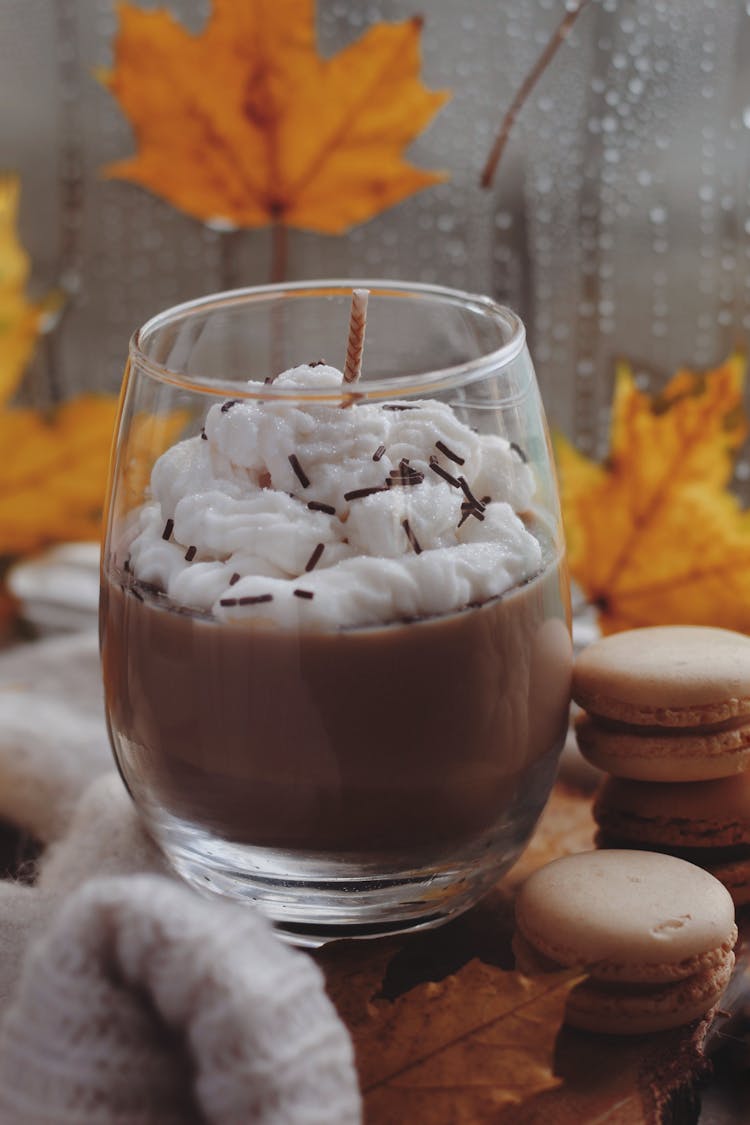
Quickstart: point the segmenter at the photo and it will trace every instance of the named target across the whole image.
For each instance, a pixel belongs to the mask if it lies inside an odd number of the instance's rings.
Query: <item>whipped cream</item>
[[[386,403],[362,402],[345,408],[337,403],[279,399],[217,402],[208,412],[202,434],[173,445],[154,464],[148,501],[136,512],[129,566],[136,579],[156,585],[178,604],[210,611],[220,620],[263,619],[294,628],[335,628],[371,625],[450,612],[496,597],[533,576],[542,566],[541,546],[518,516],[530,510],[535,484],[522,452],[498,435],[479,435],[460,421],[449,405],[433,400]],[[342,372],[326,365],[301,365],[276,377],[273,388],[341,391]]]

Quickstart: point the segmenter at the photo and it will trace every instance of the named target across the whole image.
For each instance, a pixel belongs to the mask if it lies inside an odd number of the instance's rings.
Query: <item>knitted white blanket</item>
[[[143,831],[112,763],[103,720],[96,639],[88,633],[21,647],[0,656],[0,816],[29,831],[47,845],[34,887],[0,881],[0,1121],[5,1125],[111,1125],[250,1125],[348,1125],[362,1118],[351,1043],[324,990],[322,975],[307,955],[284,946],[261,915],[250,908],[202,898],[170,875]]]

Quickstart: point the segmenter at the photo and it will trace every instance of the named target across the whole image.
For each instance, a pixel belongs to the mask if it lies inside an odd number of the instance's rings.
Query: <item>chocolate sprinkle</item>
[[[481,501],[484,506],[485,504],[485,506],[490,503],[492,499],[491,496],[487,495],[488,496],[483,496]]]
[[[475,507],[474,505],[467,501],[461,505],[461,510],[464,514],[464,518],[469,515],[475,516],[480,522],[485,519],[485,515],[483,511]]]
[[[308,509],[314,511],[319,511],[327,514],[334,515],[336,514],[336,510],[334,506],[316,501],[310,501],[307,505]]]
[[[226,400],[221,407],[221,413],[226,413],[235,405],[240,401],[238,400]]]
[[[484,506],[474,495],[464,477],[460,476],[458,480],[460,486],[465,495],[472,506],[480,511],[484,511]]]
[[[406,411],[419,409],[419,407],[415,405],[401,404],[385,404],[381,409],[388,411]]]
[[[372,457],[373,462],[378,462],[382,457],[386,451],[386,446],[382,443],[377,449]]]
[[[450,449],[441,441],[436,441],[436,448],[452,461],[458,465],[462,465],[465,463],[465,459],[461,457]]]
[[[240,576],[239,572],[234,572],[230,578],[229,582],[229,586],[233,586],[240,580]]]
[[[290,464],[294,472],[301,484],[303,488],[309,487],[310,481],[306,474],[302,468],[296,455],[291,453],[288,458]]]
[[[144,600],[143,594],[135,587],[130,588],[132,594],[138,601],[143,602]]]
[[[418,555],[422,553],[422,549],[418,541],[416,536],[410,526],[408,519],[404,519],[402,522],[402,526],[409,541],[415,553]]]
[[[523,449],[515,442],[510,442],[510,449],[516,453],[523,463],[527,463],[528,459]]]
[[[200,435],[201,440],[208,440],[205,428],[202,427]]]
[[[389,476],[387,483],[388,488],[396,486],[403,487],[415,486],[424,482],[424,474],[412,469],[407,473],[401,469],[397,470],[392,470]]]
[[[172,534],[174,526],[174,520],[170,517],[166,522],[162,535],[163,540],[168,541]]]
[[[124,561],[123,568],[126,573],[130,573],[130,555]]]
[[[296,597],[307,600],[312,600],[314,596],[314,592],[301,589],[295,589],[292,594]]]
[[[327,365],[325,359],[319,359],[308,364],[309,368],[315,368],[319,366],[323,366]]]
[[[244,606],[265,603],[269,602],[273,600],[273,595],[269,593],[260,595],[240,597],[237,601],[238,606]]]
[[[387,486],[373,486],[364,488],[353,490],[344,494],[344,500],[349,501],[354,500],[385,491],[387,490]]]
[[[435,458],[431,457],[430,462],[430,468],[438,475],[453,487],[457,488],[461,487],[457,479],[440,465]]]
[[[225,607],[235,606],[238,604],[238,600],[235,598],[226,598],[220,599],[219,606],[227,606]]]
[[[186,562],[191,562],[195,556],[197,552],[197,547],[194,545],[190,545],[187,550],[184,557]]]
[[[313,570],[317,564],[324,551],[325,547],[325,543],[318,543],[307,562],[305,566],[305,571],[309,572]]]

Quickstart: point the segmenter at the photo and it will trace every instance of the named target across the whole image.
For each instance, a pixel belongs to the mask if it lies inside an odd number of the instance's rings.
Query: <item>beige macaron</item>
[[[703,1016],[718,1002],[728,982],[734,962],[733,947],[737,937],[732,899],[724,886],[703,869],[672,856],[648,851],[614,850],[566,855],[534,873],[521,888],[517,901],[514,946],[518,969],[530,973],[577,967],[587,970],[590,976],[570,993],[565,1022],[582,1029],[615,1034],[640,1034],[678,1026]]]
[[[738,905],[750,902],[750,773],[704,782],[674,783],[654,783],[613,778],[608,779],[601,788],[594,803],[594,816],[600,828],[598,846],[635,847],[661,850],[677,855],[705,868],[724,884]]]
[[[579,653],[574,670],[573,697],[588,712],[577,720],[576,731],[580,750],[591,763],[616,776],[658,781],[688,781],[724,777],[750,768],[750,637],[709,627],[670,626],[636,629],[606,637]]]

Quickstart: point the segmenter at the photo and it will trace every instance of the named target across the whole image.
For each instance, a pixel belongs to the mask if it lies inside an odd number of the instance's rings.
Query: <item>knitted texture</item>
[[[169,1125],[202,1120],[196,1108],[217,1125],[260,1122],[278,1125],[330,1125],[358,1120],[358,1098],[351,1044],[323,990],[321,974],[308,957],[282,945],[259,913],[218,902],[210,906],[184,887],[156,875],[91,880],[63,905],[50,929],[34,945],[26,961],[17,997],[6,1016],[0,1036],[0,1112],[18,1125],[75,1122]]]
[[[95,777],[112,768],[104,720],[97,642],[89,633],[16,648],[0,656],[0,816],[28,831],[44,843],[57,837],[65,828],[80,795]]]
[[[0,814],[47,842],[34,888],[0,882],[0,1125],[339,1125],[360,1122],[361,1111],[351,1041],[326,995],[322,975],[307,955],[286,947],[254,908],[199,895],[169,874],[164,860],[144,831],[111,760],[101,708],[95,643],[89,635],[25,646],[15,663],[0,657]]]

